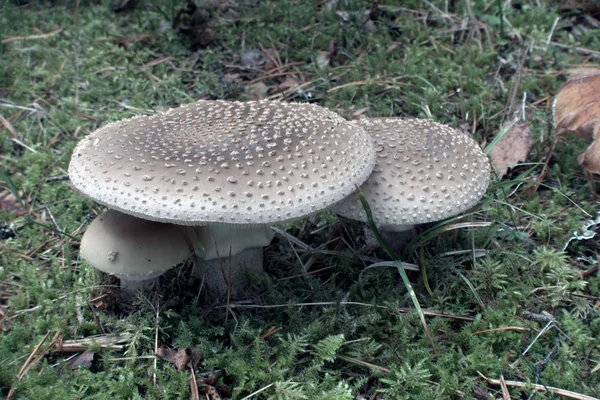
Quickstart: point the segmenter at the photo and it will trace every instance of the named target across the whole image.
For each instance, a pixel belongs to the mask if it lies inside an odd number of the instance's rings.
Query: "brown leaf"
[[[106,41],[121,45],[128,49],[129,49],[131,43],[138,42],[142,43],[144,45],[148,44],[149,39],[153,38],[158,37],[157,35],[147,34],[138,34],[127,37],[111,39],[106,40]]]
[[[328,66],[329,66],[330,61],[330,57],[331,55],[329,51],[318,50],[316,58],[316,63],[319,68],[324,68]]]
[[[222,400],[222,398],[215,387],[211,386],[206,386],[202,388],[203,393],[207,396],[208,399],[213,400]]]
[[[554,121],[555,128],[554,135],[559,136],[569,133],[579,137],[594,140],[600,131],[600,69],[594,68],[580,68],[572,71],[567,81],[560,89],[556,96],[553,107]],[[594,141],[578,159],[580,165],[591,172],[600,173],[600,147]]]
[[[357,120],[365,117],[365,114],[369,111],[368,107],[361,108],[359,109],[355,109],[353,104],[347,112],[346,118],[350,120]]]
[[[600,15],[600,3],[596,0],[566,0],[560,5],[559,10],[562,11],[569,11],[578,10],[584,13],[594,16]]]
[[[508,168],[512,168],[517,165],[520,161],[524,161],[527,157],[533,145],[533,138],[531,132],[525,122],[519,122],[512,127],[493,148],[489,154],[492,167],[501,178],[507,173]]]
[[[247,85],[245,89],[247,93],[251,100],[260,100],[265,98],[269,89],[270,88],[261,81],[257,82],[249,85]]]
[[[176,367],[178,371],[184,371],[189,365],[195,370],[202,357],[200,350],[196,348],[184,348],[177,351],[172,350],[162,346],[156,350],[155,356],[162,358]]]
[[[278,86],[280,89],[285,90],[299,86],[301,83],[301,81],[295,77],[287,74],[285,78]]]
[[[76,357],[68,361],[68,363],[72,371],[80,367],[87,368],[87,369],[91,368],[94,357],[95,354],[90,350],[86,350]]]
[[[239,73],[224,73],[222,80],[224,84],[230,84],[228,85],[234,84],[238,84],[242,82],[242,80]]]
[[[559,90],[556,96],[553,107],[555,131],[554,135],[558,136],[568,133],[572,133],[576,134],[580,137],[592,139],[593,135],[594,127],[600,121],[600,69],[590,68],[583,68],[572,71],[567,81]]]
[[[21,206],[19,202],[15,196],[11,191],[7,190],[2,190],[4,191],[0,191],[0,210],[5,211],[10,213],[14,213],[15,216],[19,216],[24,214],[27,212]]]
[[[593,133],[593,141],[584,153],[580,154],[577,159],[580,165],[585,169],[593,173],[600,173],[600,144],[596,140],[597,136],[600,135],[600,124],[597,124]]]

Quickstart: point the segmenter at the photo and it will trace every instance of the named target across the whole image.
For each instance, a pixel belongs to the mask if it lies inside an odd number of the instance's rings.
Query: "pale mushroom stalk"
[[[416,224],[438,221],[461,213],[474,206],[484,194],[489,182],[490,165],[486,155],[471,137],[451,127],[428,120],[392,118],[361,119],[355,123],[363,128],[373,137],[377,160],[374,170],[361,189],[369,205],[376,225],[384,237],[388,240],[396,253],[410,240],[409,229]],[[357,196],[352,195],[332,208],[335,213],[350,219],[367,222],[366,214]]]
[[[194,228],[202,240],[196,240],[195,249],[196,254],[202,261],[194,266],[192,275],[203,280],[206,285],[213,290],[221,297],[228,294],[234,298],[241,294],[245,275],[251,273],[263,273],[263,247],[269,246],[275,234],[268,226],[248,227],[239,227],[234,225],[216,224],[208,226]]]

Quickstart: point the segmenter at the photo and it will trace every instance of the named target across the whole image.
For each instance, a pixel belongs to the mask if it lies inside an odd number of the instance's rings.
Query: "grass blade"
[[[357,187],[356,191],[362,206],[366,213],[370,229],[372,230],[378,242],[391,259],[395,260],[395,262],[397,269],[414,305],[424,330],[431,344],[433,350],[436,357],[438,356],[438,352],[429,329],[419,302],[406,273],[406,272],[401,263],[381,235],[375,224],[370,207],[361,189]]]

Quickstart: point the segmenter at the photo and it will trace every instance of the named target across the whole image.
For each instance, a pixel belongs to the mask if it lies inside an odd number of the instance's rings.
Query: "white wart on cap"
[[[373,138],[377,159],[376,165],[370,177],[361,187],[372,211],[375,222],[381,229],[391,231],[400,231],[411,225],[441,220],[458,214],[474,206],[484,194],[488,186],[490,169],[489,161],[477,143],[469,136],[455,129],[429,120],[417,119],[380,118],[378,119],[365,119],[355,122],[366,130]],[[342,216],[352,219],[367,222],[366,214],[357,196],[354,195],[333,207],[333,211]]]
[[[358,125],[351,124],[332,112],[314,105],[262,101],[249,102],[200,101],[151,116],[137,117],[108,125],[90,134],[74,150],[69,168],[69,176],[75,187],[85,195],[111,208],[145,219],[185,225],[204,225],[216,223],[262,225],[292,220],[328,207],[352,193],[356,185],[367,179],[375,163],[375,156],[369,135]]]

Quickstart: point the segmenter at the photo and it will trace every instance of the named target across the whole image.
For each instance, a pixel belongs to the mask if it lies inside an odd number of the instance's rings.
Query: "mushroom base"
[[[209,290],[221,299],[225,299],[229,298],[234,299],[243,296],[245,285],[245,279],[248,274],[263,273],[263,247],[246,249],[242,252],[228,257],[218,258],[206,261],[200,259],[200,265],[195,265],[192,271],[192,276],[202,280]]]
[[[416,233],[414,225],[403,225],[404,229],[400,230],[386,230],[387,227],[380,227],[379,231],[382,237],[393,252],[398,256],[399,256],[409,242],[415,237]],[[375,248],[381,247],[374,237],[369,227],[365,225],[364,232],[368,242],[370,244]]]
[[[414,226],[410,225],[407,229],[400,231],[387,231],[381,230],[380,233],[382,237],[386,242],[392,251],[398,256],[402,253],[404,249],[416,235],[416,231]]]
[[[120,287],[122,291],[129,293],[151,289],[154,285],[158,285],[159,277],[149,278],[150,279],[138,280],[120,279]]]

